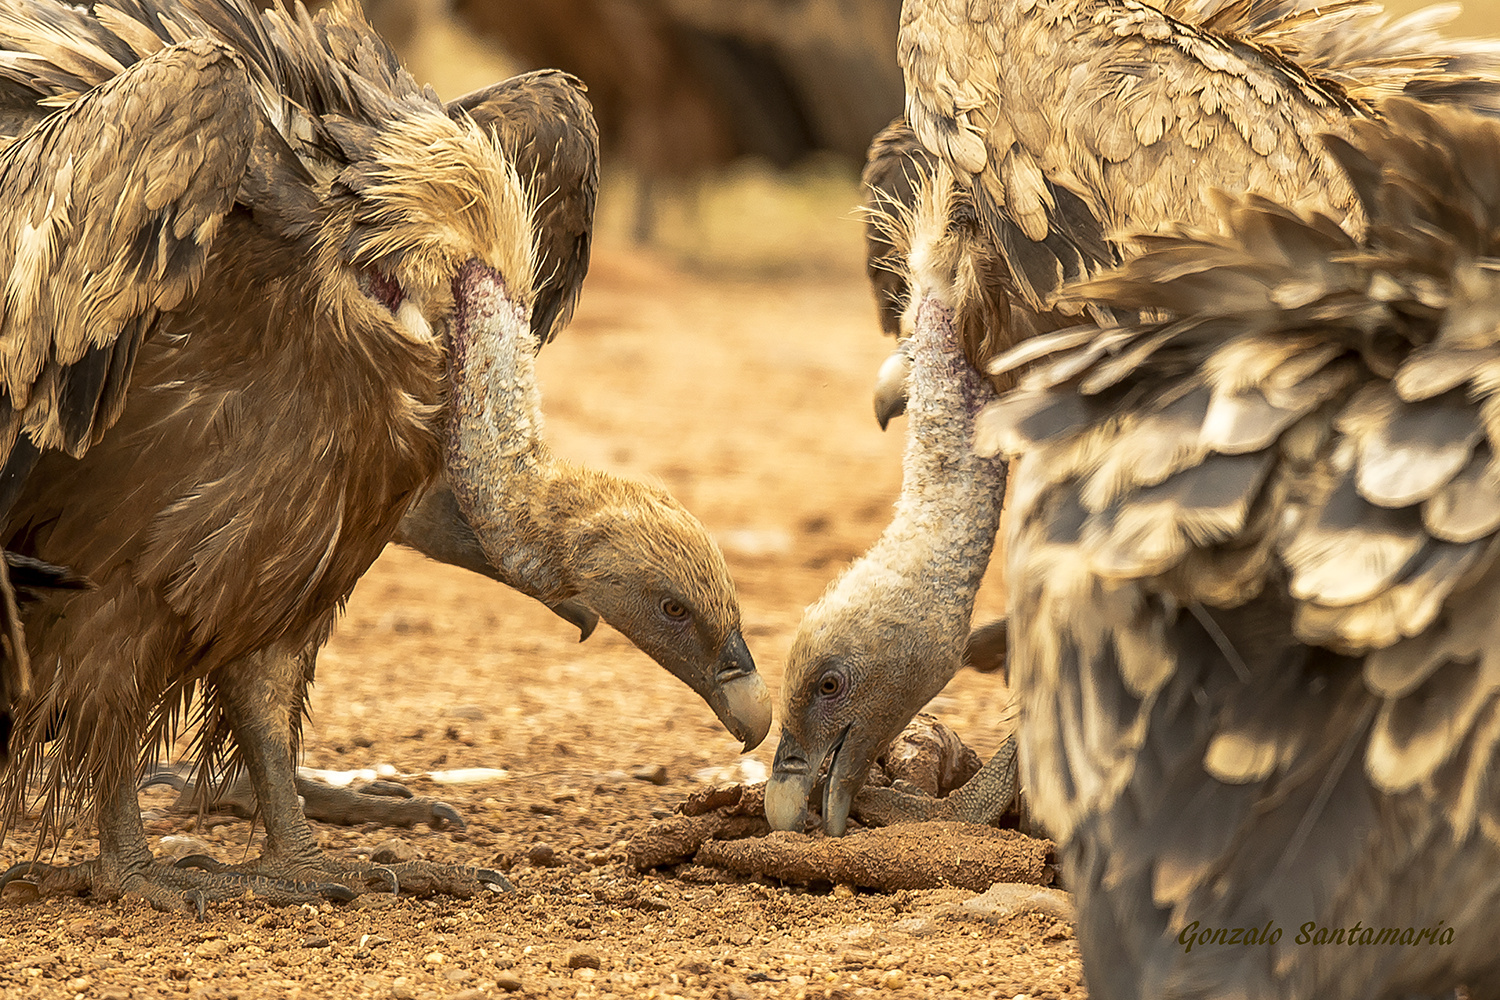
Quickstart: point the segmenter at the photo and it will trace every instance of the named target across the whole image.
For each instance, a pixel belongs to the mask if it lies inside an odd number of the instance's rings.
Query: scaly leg
[[[201,917],[208,902],[242,898],[248,893],[274,903],[289,904],[353,898],[353,893],[341,885],[299,883],[269,878],[186,870],[157,862],[150,851],[141,818],[133,779],[128,769],[114,788],[102,793],[98,804],[99,856],[95,860],[71,866],[56,866],[42,862],[20,862],[0,875],[0,891],[13,880],[33,884],[43,895],[84,893],[106,899],[134,896],[163,911],[194,911]]]
[[[502,892],[511,888],[507,880],[496,871],[422,862],[385,866],[331,859],[320,849],[311,833],[297,792],[292,735],[301,710],[302,696],[311,674],[314,653],[309,650],[295,656],[269,649],[255,658],[226,667],[215,685],[218,701],[233,734],[252,785],[267,834],[262,857],[246,866],[221,866],[200,856],[181,861],[219,871],[242,870],[289,881],[314,878],[350,881],[356,889],[380,888],[420,895],[439,894],[468,897],[483,889]]]
[[[904,822],[947,820],[991,825],[1008,811],[1017,797],[1017,742],[1013,735],[970,780],[943,799],[907,793],[897,789],[867,786],[857,794],[853,812],[867,825],[886,826]]]

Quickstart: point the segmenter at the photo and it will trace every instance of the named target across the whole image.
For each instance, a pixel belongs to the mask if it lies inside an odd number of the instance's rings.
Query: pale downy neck
[[[954,671],[969,627],[974,601],[993,549],[1005,487],[1006,462],[975,455],[972,448],[976,416],[995,393],[987,378],[972,367],[961,350],[953,309],[939,295],[914,284],[913,293],[919,298],[912,342],[902,489],[891,523],[869,550],[840,578],[821,603],[832,608],[854,601],[875,599],[901,608],[913,626],[926,630],[928,641],[952,649]]]
[[[451,400],[457,422],[449,442],[447,462],[449,483],[488,560],[506,583],[549,604],[575,596],[579,592],[564,562],[568,546],[561,533],[577,501],[575,485],[566,465],[555,460],[543,437],[544,424],[535,367],[537,343],[522,308],[508,304],[518,315],[507,319],[505,336],[453,337],[450,362]]]

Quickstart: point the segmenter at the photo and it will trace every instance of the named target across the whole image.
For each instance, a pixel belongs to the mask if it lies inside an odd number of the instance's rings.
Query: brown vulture
[[[902,81],[894,56],[900,0],[455,0],[454,12],[461,21],[497,41],[526,66],[555,66],[577,74],[589,83],[606,150],[635,169],[648,187],[654,180],[690,177],[723,167],[740,156],[755,156],[783,168],[821,151],[857,164],[872,133],[902,109]],[[642,217],[638,234],[645,237],[651,220]]]
[[[663,491],[555,461],[542,440],[532,355],[569,310],[586,263],[594,170],[591,118],[575,80],[548,72],[444,105],[413,80],[352,6],[261,13],[242,0],[114,0],[86,10],[50,0],[16,0],[0,9],[0,95],[16,138],[0,151],[8,272],[2,329],[11,409],[39,399],[20,430],[40,448],[54,447],[59,365],[89,348],[109,358],[82,458],[55,451],[39,459],[5,518],[6,549],[72,568],[95,586],[29,604],[24,621],[34,674],[29,688],[11,678],[1,707],[5,817],[13,823],[40,779],[45,835],[88,808],[99,825],[99,859],[68,868],[23,861],[0,880],[26,876],[44,890],[136,895],[167,909],[255,891],[273,896],[349,895],[340,881],[392,883],[392,873],[324,857],[309,834],[292,787],[292,746],[315,651],[343,600],[419,499],[443,476],[486,557],[505,580],[558,608],[587,605],[726,710],[720,714],[750,742],[768,726],[763,690],[740,634],[738,602],[721,555],[703,527]],[[268,829],[263,856],[232,874],[163,868],[150,857],[133,788],[142,755],[155,756],[198,695],[206,766],[232,748],[251,776]],[[397,876],[456,892],[477,887],[474,872],[404,866]],[[585,184],[583,234],[554,229],[572,209],[546,193]]]
[[[914,133],[937,160],[915,209],[894,208],[905,242],[913,323],[934,322],[925,336],[934,357],[917,358],[925,333],[914,332],[905,478],[893,521],[879,540],[807,611],[789,654],[782,691],[782,736],[767,795],[768,815],[777,828],[800,827],[821,765],[828,764],[822,818],[830,832],[843,832],[851,802],[877,753],[957,671],[978,584],[989,559],[1004,490],[1004,469],[965,450],[975,415],[989,393],[1009,387],[1010,372],[986,380],[977,375],[995,351],[1034,333],[1113,315],[1101,305],[1056,299],[1064,283],[1096,274],[1144,246],[1144,235],[1180,224],[1218,228],[1218,191],[1260,194],[1298,211],[1320,211],[1357,235],[1366,221],[1352,181],[1318,138],[1374,114],[1372,100],[1402,91],[1432,103],[1457,102],[1490,111],[1500,110],[1500,43],[1443,40],[1431,27],[1440,13],[1424,12],[1393,23],[1368,5],[1315,7],[1303,0],[1261,4],[1182,4],[1171,14],[1132,0],[1068,0],[1035,6],[990,0],[906,0],[900,43]]]
[[[1334,224],[1254,197],[1225,208],[1223,236],[1157,236],[1144,255],[1074,294],[1156,319],[1045,337],[1023,355],[1033,364],[1016,390],[981,414],[976,450],[1019,455],[1006,550],[1011,589],[1012,672],[1022,705],[1022,768],[1033,807],[1060,843],[1079,905],[1078,932],[1091,996],[1106,1000],[1215,997],[1352,998],[1500,995],[1500,963],[1490,931],[1500,914],[1500,468],[1500,121],[1401,100],[1328,144],[1354,181],[1367,226],[1357,239]]]

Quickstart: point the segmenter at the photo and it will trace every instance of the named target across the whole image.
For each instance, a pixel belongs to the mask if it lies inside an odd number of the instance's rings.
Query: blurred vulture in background
[[[653,180],[689,177],[722,167],[740,156],[757,156],[779,167],[789,166],[810,154],[825,150],[857,165],[873,133],[900,111],[903,98],[901,74],[894,57],[900,0],[454,0],[455,14],[476,30],[496,40],[525,65],[557,67],[575,73],[587,83],[607,152],[634,167],[648,186]],[[637,226],[639,236],[649,234],[648,205]]]
[[[790,651],[783,684],[782,737],[767,794],[767,815],[778,829],[800,827],[821,766],[827,765],[821,815],[829,832],[843,832],[851,803],[878,752],[959,669],[975,595],[991,553],[1006,481],[1003,463],[969,453],[976,414],[992,393],[1009,388],[1014,373],[980,376],[995,353],[1038,333],[1087,321],[1114,323],[1114,306],[1056,297],[1065,283],[1090,277],[1139,251],[1151,233],[1187,223],[1213,232],[1226,224],[1219,212],[1220,191],[1259,193],[1297,211],[1319,211],[1356,236],[1367,222],[1352,179],[1320,140],[1323,133],[1347,134],[1383,94],[1406,93],[1426,101],[1500,110],[1500,43],[1445,40],[1433,29],[1450,11],[1423,12],[1394,23],[1369,6],[1286,3],[1181,5],[1175,17],[1140,4],[1083,2],[1034,7],[997,0],[907,0],[900,41],[912,131],[927,153],[901,154],[910,144],[886,143],[910,166],[916,207],[885,199],[897,256],[907,261],[907,322],[913,328],[905,474],[892,525],[806,613]]]
[[[1358,240],[1330,221],[1254,198],[1225,209],[1222,237],[1156,236],[1145,255],[1073,294],[1161,320],[1047,336],[1000,363],[1033,362],[1020,387],[981,415],[977,450],[1019,455],[1006,555],[1011,584],[1012,672],[1022,703],[1023,771],[1034,807],[1065,849],[1090,995],[1106,1000],[1224,997],[1353,998],[1500,994],[1500,965],[1490,932],[1500,914],[1500,493],[1500,122],[1401,101],[1328,144],[1355,184],[1367,228]],[[1237,947],[1215,946],[1219,928],[1245,928],[1256,936]]]
[[[412,862],[395,871],[325,857],[309,832],[293,787],[294,744],[315,651],[341,602],[418,501],[446,482],[453,506],[497,576],[565,614],[596,613],[702,692],[749,743],[770,725],[764,690],[740,635],[738,603],[722,557],[702,526],[663,491],[556,462],[543,442],[532,356],[568,315],[587,264],[596,168],[593,122],[575,80],[556,72],[526,76],[444,106],[414,82],[348,3],[318,14],[260,12],[241,0],[120,0],[85,10],[51,0],[16,0],[0,9],[0,95],[14,140],[0,152],[5,270],[6,389],[12,409],[55,398],[20,427],[37,450],[93,442],[79,460],[55,450],[35,462],[5,520],[6,549],[75,569],[94,589],[45,596],[24,611],[34,677],[7,660],[0,742],[6,824],[17,821],[40,779],[44,843],[66,820],[97,818],[100,857],[68,868],[22,861],[0,879],[27,878],[43,890],[135,895],[172,910],[255,891],[268,899],[345,898],[370,884],[463,893],[504,882],[497,874]],[[263,857],[228,870],[168,869],[152,859],[133,788],[141,759],[169,745],[191,704],[201,696],[200,756],[209,775],[237,752],[253,783],[267,830]],[[82,356],[89,376],[57,372]],[[528,192],[559,194],[537,209]]]

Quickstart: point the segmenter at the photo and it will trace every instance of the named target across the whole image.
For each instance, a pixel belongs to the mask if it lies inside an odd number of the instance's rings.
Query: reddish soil
[[[797,887],[691,867],[677,877],[635,872],[624,843],[706,783],[763,778],[778,732],[745,760],[704,704],[605,625],[587,644],[541,607],[495,584],[393,547],[362,581],[320,663],[305,763],[333,770],[390,766],[418,792],[448,800],[469,819],[467,833],[316,827],[326,848],[343,856],[372,852],[394,834],[424,858],[506,868],[517,892],[465,901],[364,896],[351,905],[274,909],[257,902],[214,906],[204,921],[153,912],[136,900],[36,899],[12,889],[0,904],[0,997],[393,997],[570,996],[695,997],[1083,997],[1078,956],[1065,908],[1045,907],[991,923],[957,906],[974,893],[959,889],[887,891]],[[804,243],[840,249],[785,266],[637,254],[609,241],[600,249],[576,322],[541,358],[549,436],[560,454],[621,473],[658,478],[702,518],[723,545],[739,585],[747,639],[773,691],[801,609],[883,529],[898,488],[901,429],[882,435],[871,416],[870,381],[886,352],[858,266],[858,227],[839,215],[855,196],[846,186]],[[995,677],[964,673],[928,708],[986,757],[1005,736],[1008,694]],[[256,850],[248,822],[214,817],[205,829],[161,811],[170,795],[146,795],[152,838],[170,837],[160,851],[204,849],[231,861]],[[426,774],[463,768],[503,769],[482,782],[440,785]],[[30,856],[35,843],[23,828],[0,848],[0,863]],[[95,844],[86,836],[64,845],[58,859],[91,857]],[[1000,613],[999,587],[981,596],[981,618]],[[660,786],[630,775],[662,768]]]

